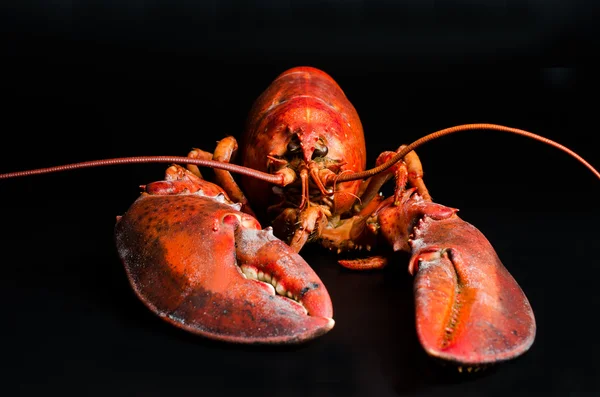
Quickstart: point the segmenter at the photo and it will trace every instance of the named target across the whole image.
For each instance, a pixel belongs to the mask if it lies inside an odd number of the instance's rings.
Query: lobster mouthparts
[[[448,218],[436,220],[428,217],[423,218],[414,229],[414,238],[411,243],[413,253],[409,269],[411,273],[416,272],[415,287],[417,330],[419,339],[427,353],[433,356],[465,365],[481,365],[490,364],[514,358],[527,351],[534,341],[536,326],[532,309],[524,293],[503,265],[489,242],[478,229],[454,215]]]
[[[222,195],[215,197],[203,194],[202,190],[192,194],[164,195],[142,195],[118,222],[115,228],[117,247],[133,289],[142,302],[161,318],[180,328],[212,339],[241,343],[293,343],[302,342],[324,334],[334,326],[331,300],[319,277],[301,257],[273,235],[270,229],[262,230],[254,218],[237,210],[239,206],[230,204]]]

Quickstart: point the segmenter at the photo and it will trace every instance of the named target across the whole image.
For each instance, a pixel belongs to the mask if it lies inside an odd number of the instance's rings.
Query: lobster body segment
[[[302,258],[274,236],[270,230],[261,230],[259,223],[252,217],[239,211],[240,206],[230,202],[222,190],[213,184],[177,169],[184,177],[177,180],[156,182],[147,186],[146,191],[117,222],[115,233],[117,247],[133,289],[144,304],[160,317],[179,328],[211,338],[233,342],[254,343],[300,342],[321,335],[333,327],[331,299],[319,278]]]

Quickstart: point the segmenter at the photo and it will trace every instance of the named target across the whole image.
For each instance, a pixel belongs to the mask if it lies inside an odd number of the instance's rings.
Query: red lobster
[[[241,148],[241,165],[230,164],[239,148],[233,136],[220,140],[213,154],[196,148],[186,157],[143,157],[102,160],[3,174],[0,179],[102,165],[153,162],[188,164],[187,169],[175,164],[168,168],[164,180],[146,185],[142,194],[117,222],[115,230],[117,248],[134,292],[151,311],[175,326],[212,339],[244,343],[289,343],[306,341],[328,332],[334,325],[331,301],[323,282],[298,253],[307,241],[314,241],[339,252],[381,246],[410,252],[409,272],[415,276],[416,327],[419,340],[429,355],[462,365],[477,366],[513,359],[527,351],[534,341],[536,327],[533,312],[524,293],[500,261],[487,239],[474,227],[458,217],[457,210],[433,202],[424,183],[422,166],[413,149],[430,140],[462,130],[492,129],[534,138],[571,154],[600,178],[600,173],[574,152],[559,144],[523,130],[489,124],[464,125],[435,132],[395,151],[380,154],[375,168],[366,171],[366,150],[361,122],[355,110],[335,81],[328,74],[310,67],[298,67],[282,73],[256,101],[250,113]],[[388,264],[385,254],[350,260],[339,260],[340,264],[351,269],[378,269]],[[197,166],[206,166],[215,168],[215,184],[205,180]],[[395,193],[386,199],[379,192],[383,185],[394,177]],[[263,230],[254,214],[273,225]],[[242,174],[240,188],[229,172]]]

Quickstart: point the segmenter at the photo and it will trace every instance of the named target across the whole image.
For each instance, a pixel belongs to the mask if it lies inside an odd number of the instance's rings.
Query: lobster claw
[[[242,343],[290,343],[306,341],[325,333],[333,327],[331,300],[319,277],[301,257],[273,235],[270,229],[261,230],[257,221],[252,217],[239,211],[239,205],[232,204],[221,193],[214,195],[216,186],[202,180],[202,189],[190,194],[143,194],[118,221],[115,230],[117,247],[133,290],[144,304],[164,320],[180,328],[212,339]],[[153,188],[165,190],[163,186]]]
[[[414,229],[414,235],[411,242],[412,250],[409,271],[416,274],[414,286],[416,306],[416,327],[419,340],[429,355],[464,365],[476,366],[494,363],[517,357],[527,351],[534,341],[536,326],[532,309],[523,291],[501,262],[492,246],[480,231],[454,214],[445,219],[422,218]]]
[[[533,342],[536,328],[534,316],[530,305],[522,290],[501,262],[490,243],[480,231],[456,215],[457,210],[422,198],[411,189],[405,192],[400,201],[394,202],[393,196],[382,202],[378,211],[381,234],[395,250],[407,250],[413,253],[409,265],[409,272],[416,276],[414,286],[416,306],[416,324],[418,339],[429,355],[462,365],[475,366],[490,364],[517,357],[529,349]]]

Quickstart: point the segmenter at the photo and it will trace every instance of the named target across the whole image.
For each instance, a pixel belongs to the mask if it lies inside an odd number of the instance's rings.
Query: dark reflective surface
[[[162,322],[134,298],[112,240],[114,221],[137,198],[139,186],[162,178],[165,165],[110,167],[0,182],[3,252],[0,294],[3,304],[3,385],[9,396],[60,393],[64,395],[273,395],[280,396],[362,395],[591,395],[600,391],[596,361],[600,349],[592,319],[599,309],[597,244],[598,238],[600,184],[586,169],[564,153],[523,138],[492,132],[460,134],[427,144],[419,150],[429,188],[436,202],[461,209],[461,216],[484,232],[531,302],[538,325],[537,340],[522,358],[474,375],[461,375],[427,358],[416,340],[411,278],[407,273],[408,256],[400,253],[386,270],[363,273],[351,272],[336,265],[336,256],[313,245],[302,253],[326,284],[334,304],[335,328],[324,337],[302,346],[266,347],[226,345],[191,336]],[[342,27],[336,36],[307,33],[307,40],[285,41],[281,26],[272,33],[242,8],[219,6],[215,17],[164,8],[142,17],[138,8],[112,13],[107,6],[81,14],[44,10],[32,13],[14,7],[5,14],[12,17],[3,80],[1,173],[92,159],[139,155],[185,155],[193,146],[212,151],[217,140],[229,134],[239,137],[252,102],[284,69],[304,64],[322,68],[336,79],[358,111],[365,126],[369,166],[379,154],[438,129],[470,122],[489,122],[527,129],[563,143],[598,167],[595,120],[596,74],[589,68],[554,67],[561,55],[569,67],[590,38],[585,13],[573,10],[569,21],[581,21],[582,33],[571,24],[542,25],[559,32],[548,41],[541,28],[535,33],[499,31],[499,42],[468,48],[468,40],[448,44],[450,28],[442,23],[428,41],[402,47],[423,31],[397,23],[381,10],[350,17],[362,21],[354,32],[372,32],[358,40]],[[290,11],[272,9],[298,21],[312,18],[305,9]],[[512,21],[527,21],[542,10],[521,10]],[[485,38],[493,24],[467,27]],[[322,25],[330,19],[320,15],[309,23]],[[327,52],[327,43],[345,43]],[[442,18],[450,24],[452,10]],[[271,48],[261,36],[273,40]],[[511,51],[506,42],[517,43]]]

